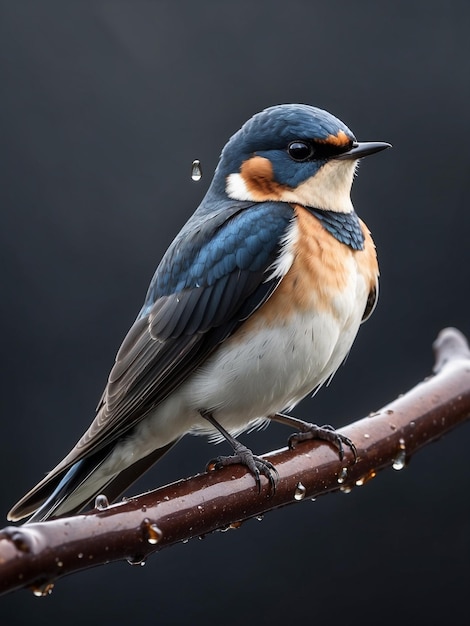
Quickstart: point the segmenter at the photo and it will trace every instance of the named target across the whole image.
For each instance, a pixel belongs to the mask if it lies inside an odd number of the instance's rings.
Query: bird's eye
[[[300,162],[306,161],[312,157],[314,153],[314,149],[311,144],[303,141],[294,141],[289,144],[287,151],[290,157],[294,160]]]

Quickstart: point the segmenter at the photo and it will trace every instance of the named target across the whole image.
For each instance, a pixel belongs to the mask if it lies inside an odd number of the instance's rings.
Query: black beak
[[[391,147],[391,144],[384,142],[354,142],[351,148],[346,152],[344,152],[334,157],[335,159],[348,160],[355,160],[381,151]]]

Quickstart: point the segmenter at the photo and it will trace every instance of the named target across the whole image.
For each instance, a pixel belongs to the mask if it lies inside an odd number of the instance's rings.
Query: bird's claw
[[[261,483],[260,476],[264,475],[268,480],[272,493],[275,493],[278,480],[278,472],[272,463],[267,460],[253,454],[253,452],[245,446],[237,442],[238,445],[234,451],[234,455],[228,456],[219,456],[212,460],[207,464],[206,469],[220,469],[235,464],[241,464],[247,467],[254,477],[257,486],[258,492],[261,492]]]
[[[353,441],[349,438],[339,433],[330,425],[319,426],[311,423],[305,423],[305,427],[299,432],[292,434],[288,440],[288,447],[294,449],[297,443],[310,439],[317,439],[329,442],[337,448],[340,460],[343,460],[344,456],[344,446],[346,446],[350,449],[354,456],[354,464],[357,460],[357,450]]]

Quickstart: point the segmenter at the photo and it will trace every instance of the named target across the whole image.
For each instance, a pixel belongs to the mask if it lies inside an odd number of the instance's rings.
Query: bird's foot
[[[230,456],[220,456],[210,461],[207,466],[207,469],[218,469],[235,464],[240,464],[245,465],[254,477],[259,493],[261,490],[261,485],[260,476],[263,475],[267,478],[272,492],[274,494],[278,480],[278,473],[273,464],[266,460],[253,454],[252,451],[242,444],[236,441],[234,445],[234,454]]]
[[[350,449],[354,456],[354,462],[357,462],[357,450],[355,445],[351,439],[339,433],[330,425],[319,426],[312,423],[304,422],[300,427],[300,431],[291,435],[288,440],[289,448],[293,449],[299,442],[311,439],[317,439],[329,442],[337,448],[340,460],[343,460],[344,454],[344,446],[346,446]]]

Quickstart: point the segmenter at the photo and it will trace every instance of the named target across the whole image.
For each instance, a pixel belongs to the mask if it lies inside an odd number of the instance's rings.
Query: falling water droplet
[[[343,467],[340,472],[338,476],[337,481],[339,484],[343,484],[345,481],[347,477],[347,468],[345,467]]]
[[[156,545],[160,541],[163,536],[162,530],[158,527],[156,523],[152,523],[149,518],[145,518],[142,523],[141,526],[143,530],[145,538],[149,544]]]
[[[392,464],[393,469],[398,471],[401,470],[405,467],[406,461],[406,451],[403,449],[401,449],[396,456]]]
[[[202,176],[202,169],[201,165],[200,160],[196,159],[192,162],[191,171],[191,177],[193,181],[197,182],[201,180]]]
[[[50,582],[46,582],[36,586],[32,587],[32,589],[34,596],[39,597],[45,597],[51,594],[53,590],[54,586],[54,583]]]
[[[294,499],[298,501],[302,500],[305,496],[307,491],[305,486],[300,482],[298,482],[294,493]]]
[[[352,487],[349,485],[342,485],[340,488],[340,492],[347,494],[351,492],[352,491]]]
[[[105,494],[101,494],[96,496],[94,505],[96,509],[101,511],[105,510],[109,507],[109,503],[108,499]]]
[[[264,516],[260,514],[261,515],[257,515],[255,518],[256,520],[260,522],[263,521],[264,517]]]

